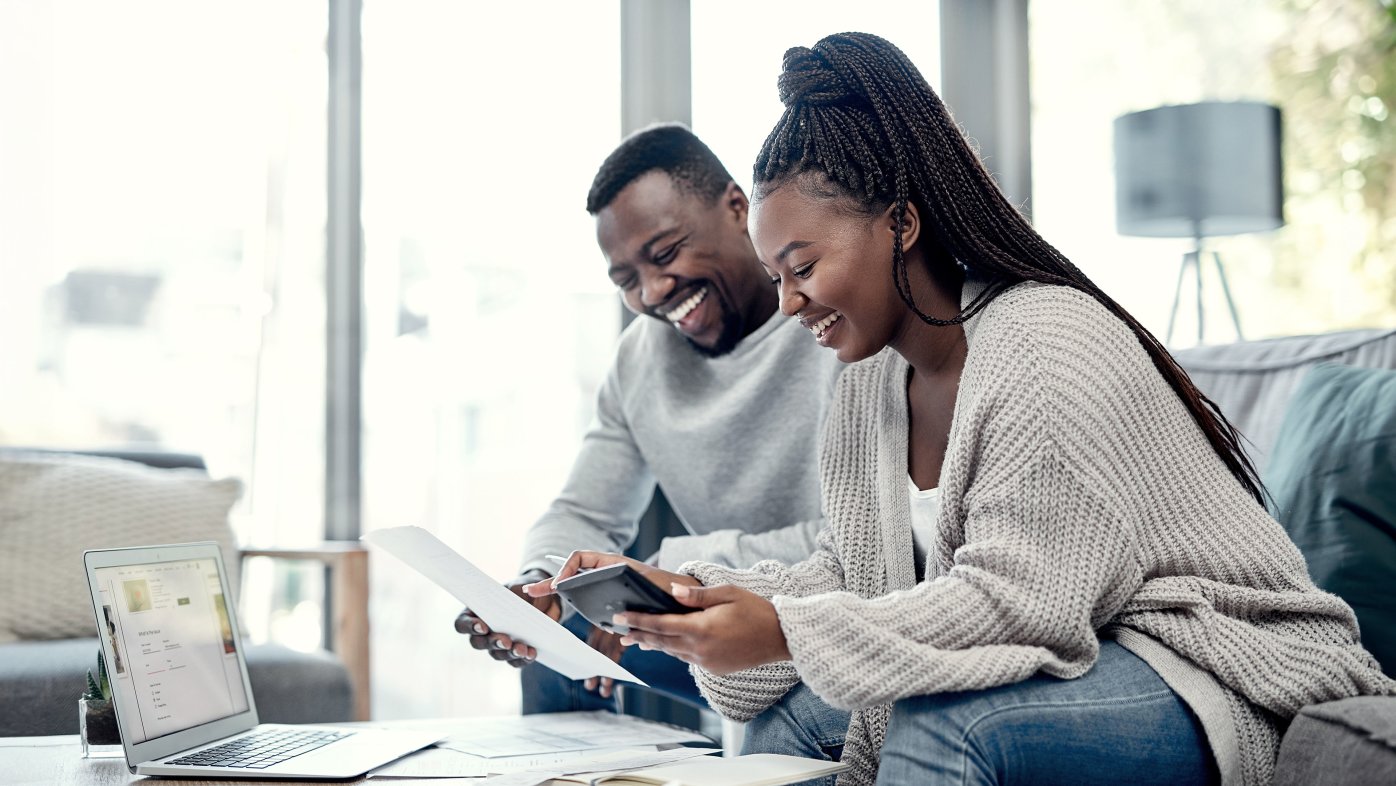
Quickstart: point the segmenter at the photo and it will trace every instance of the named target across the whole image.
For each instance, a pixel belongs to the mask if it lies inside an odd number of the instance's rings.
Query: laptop
[[[260,724],[247,672],[237,614],[216,542],[86,551],[83,558],[128,768],[135,774],[172,777],[348,779],[439,741],[439,734],[344,727]]]

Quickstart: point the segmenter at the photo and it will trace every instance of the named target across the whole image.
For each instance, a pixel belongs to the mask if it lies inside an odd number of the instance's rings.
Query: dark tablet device
[[[619,563],[576,574],[557,583],[556,591],[591,623],[605,630],[620,634],[629,633],[628,626],[612,624],[612,615],[626,611],[635,611],[658,614],[695,612],[701,609],[684,605],[627,564]]]

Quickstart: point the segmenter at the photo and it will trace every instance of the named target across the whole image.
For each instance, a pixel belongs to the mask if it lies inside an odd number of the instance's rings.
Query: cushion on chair
[[[1343,598],[1357,613],[1364,646],[1378,659],[1387,675],[1396,676],[1396,371],[1321,364],[1315,367],[1299,384],[1283,422],[1264,480],[1274,499],[1277,516],[1306,557],[1312,578],[1318,586]]]
[[[1307,707],[1295,717],[1283,739],[1276,765],[1273,786],[1355,786],[1359,784],[1396,784],[1396,697],[1356,697]]]
[[[68,454],[6,454],[0,457],[0,592],[0,642],[92,636],[96,628],[82,560],[83,551],[89,549],[215,540],[222,548],[232,592],[237,593],[239,570],[238,550],[227,515],[242,491],[237,479],[214,480],[198,470],[156,469],[130,461]]]

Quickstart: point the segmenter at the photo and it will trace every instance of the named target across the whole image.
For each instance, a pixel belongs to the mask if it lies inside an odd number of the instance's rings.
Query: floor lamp
[[[1196,278],[1198,344],[1203,342],[1202,272],[1204,255],[1215,264],[1238,339],[1243,339],[1238,313],[1219,254],[1205,251],[1204,238],[1270,230],[1283,226],[1283,191],[1281,171],[1281,117],[1278,107],[1257,102],[1205,102],[1196,104],[1165,106],[1123,115],[1114,121],[1117,232],[1126,235],[1150,237],[1191,237],[1195,248],[1183,254],[1165,344],[1171,343],[1185,273],[1192,268]]]

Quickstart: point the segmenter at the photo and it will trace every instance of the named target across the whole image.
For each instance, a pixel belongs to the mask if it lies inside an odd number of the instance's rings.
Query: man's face
[[[746,232],[747,201],[739,188],[730,183],[723,195],[711,201],[677,187],[666,172],[654,171],[634,180],[597,214],[597,240],[609,264],[608,275],[621,291],[625,304],[632,312],[662,320],[674,327],[700,352],[709,356],[723,355],[774,313],[775,297],[761,273]]]

